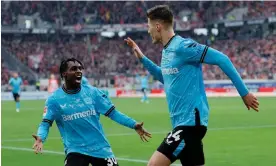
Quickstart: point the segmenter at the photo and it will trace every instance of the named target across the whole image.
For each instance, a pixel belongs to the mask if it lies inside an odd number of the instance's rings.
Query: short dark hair
[[[147,10],[147,17],[152,20],[161,20],[165,23],[172,25],[173,25],[173,15],[172,11],[169,7],[168,5],[158,5],[156,6],[155,6]]]
[[[63,74],[68,68],[68,62],[72,61],[73,62],[78,62],[82,67],[83,68],[84,68],[83,64],[78,60],[74,58],[69,58],[65,60],[62,60],[60,66],[60,71],[59,69],[60,73],[60,77],[63,79],[62,73]]]

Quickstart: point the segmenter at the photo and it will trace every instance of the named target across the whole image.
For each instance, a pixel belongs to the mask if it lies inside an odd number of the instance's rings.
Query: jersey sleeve
[[[108,96],[101,91],[102,90],[96,89],[95,92],[95,99],[94,99],[96,103],[95,102],[96,110],[97,112],[106,116],[108,116],[115,108],[115,107],[108,97],[106,97]]]
[[[12,77],[10,80],[9,78],[9,85],[11,85],[13,81]]]
[[[192,40],[183,40],[182,43],[181,41],[177,50],[177,55],[181,56],[181,58],[184,62],[191,63],[203,63],[205,56],[208,50],[208,46],[200,44]]]
[[[56,107],[54,103],[54,101],[51,97],[47,99],[45,104],[43,116],[43,119],[38,128],[37,132],[37,136],[41,138],[43,143],[45,142],[48,136],[49,130],[49,129],[52,125],[53,121],[56,119],[55,110],[56,112]]]
[[[216,65],[220,67],[223,72],[229,77],[237,89],[239,93],[242,97],[248,94],[249,92],[249,91],[246,86],[237,70],[231,61],[228,57],[228,56],[219,51],[212,48],[209,48],[207,54],[205,58],[204,63],[212,65]]]
[[[50,97],[46,100],[43,114],[43,118],[42,122],[46,122],[50,124],[51,126],[53,122],[56,118],[56,109],[57,109],[55,104],[55,100],[51,97]]]
[[[154,78],[158,80],[162,83],[164,84],[164,82],[162,72],[160,67],[158,66],[153,62],[145,56],[143,56],[140,60],[144,67],[148,70],[150,74],[154,76]]]

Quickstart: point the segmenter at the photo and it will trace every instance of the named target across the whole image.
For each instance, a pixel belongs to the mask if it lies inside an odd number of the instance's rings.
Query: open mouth
[[[77,76],[76,74],[76,82],[79,83],[80,83],[82,78],[82,74],[78,74]]]

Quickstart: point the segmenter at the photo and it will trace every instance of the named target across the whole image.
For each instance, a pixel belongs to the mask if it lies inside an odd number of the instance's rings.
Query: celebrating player
[[[42,152],[43,144],[48,136],[49,128],[55,120],[60,132],[64,146],[66,157],[65,166],[87,166],[90,164],[98,166],[106,166],[110,165],[114,166],[118,165],[110,146],[105,136],[99,120],[101,114],[110,118],[120,124],[132,129],[135,129],[143,141],[147,141],[147,137],[151,137],[150,133],[144,130],[143,123],[137,123],[136,121],[116,110],[115,107],[107,97],[106,95],[96,88],[86,84],[85,85],[81,84],[83,66],[81,62],[73,58],[61,62],[60,69],[60,73],[61,77],[65,82],[62,87],[58,89],[47,99],[42,122],[38,129],[37,135],[33,135],[35,142],[33,148],[36,153]]]
[[[141,86],[141,90],[143,94],[142,99],[141,97],[141,102],[144,102],[149,103],[149,100],[147,95],[147,91],[149,88],[149,84],[148,86],[149,82],[149,75],[146,73],[142,72],[141,75],[138,75],[136,76],[138,80],[139,79]]]
[[[147,11],[148,23],[148,32],[152,38],[154,44],[160,43],[164,46],[162,53],[161,68],[155,64],[145,56],[135,42],[129,38],[125,39],[126,43],[133,49],[135,55],[143,64],[154,77],[164,84],[164,88],[169,107],[169,111],[172,124],[174,129],[169,133],[157,150],[152,156],[148,164],[150,166],[168,166],[179,158],[183,165],[196,166],[205,165],[202,140],[206,133],[209,116],[209,108],[203,82],[202,69],[202,63],[205,63],[219,66],[222,70],[231,80],[237,89],[245,104],[249,111],[250,108],[259,111],[258,106],[259,104],[257,99],[253,94],[249,92],[237,71],[227,56],[220,52],[212,48],[198,43],[192,39],[184,38],[174,33],[173,26],[173,14],[167,5],[160,5],[152,8]]]
[[[12,88],[12,92],[14,99],[16,103],[16,112],[20,112],[20,94],[21,90],[22,80],[18,75],[19,74],[15,72],[14,74],[13,72],[13,77],[9,80],[9,84]]]

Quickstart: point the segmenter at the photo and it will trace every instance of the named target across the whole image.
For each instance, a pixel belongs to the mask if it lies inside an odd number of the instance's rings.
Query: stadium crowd
[[[151,7],[158,4],[168,4],[173,10],[177,20],[182,20],[183,14],[189,15],[189,22],[201,22],[205,23],[218,20],[227,19],[226,14],[235,8],[242,8],[247,7],[247,13],[242,17],[246,18],[267,17],[273,15],[275,15],[276,7],[275,3],[266,1],[256,1],[236,2],[230,1],[226,2],[212,1],[201,1],[197,2],[185,1],[181,1],[177,2],[173,1],[164,2],[152,1],[120,1],[111,3],[107,1],[33,1],[3,1],[1,7],[2,14],[1,17],[1,21],[2,25],[9,25],[16,24],[17,22],[18,15],[36,15],[42,20],[54,24],[70,25],[81,24],[116,24],[137,23],[141,23],[145,22],[146,14],[146,10]]]
[[[86,68],[85,73],[88,77],[108,76],[109,75],[124,74],[133,75],[143,69],[141,65],[133,55],[131,50],[127,48],[122,38],[109,40],[95,35],[90,37],[90,44],[87,44],[87,37],[71,40],[60,39],[52,42],[42,42],[37,36],[25,37],[24,40],[10,40],[2,39],[2,47],[17,56],[19,60],[27,65],[34,71],[44,78],[48,76],[52,73],[58,74],[60,60],[69,57],[75,57],[83,62]],[[231,59],[241,75],[247,79],[273,79],[273,77],[276,73],[276,35],[270,36],[265,39],[233,40],[217,40],[212,44],[210,46],[223,52]],[[136,39],[137,42],[146,55],[156,63],[160,65],[162,46],[151,44],[151,39],[146,35],[141,39]],[[204,79],[225,79],[227,78],[218,67],[207,65],[203,65],[204,75]],[[2,82],[6,83],[8,77],[2,76]]]
[[[110,3],[106,1],[43,1],[3,1],[1,7],[2,14],[1,19],[2,26],[16,25],[19,15],[35,15],[44,21],[54,24],[70,25],[81,24],[116,24],[139,23],[145,22],[145,11],[149,8],[157,4],[164,3],[169,5],[175,13],[176,20],[182,21],[182,16],[189,13],[189,23],[206,23],[210,21],[222,20],[226,18],[227,13],[236,8],[248,8],[247,12],[243,16],[243,18],[252,18],[267,17],[275,15],[276,8],[275,3],[266,1],[226,2],[211,1],[189,2],[185,1],[175,2],[140,1],[114,2]],[[97,34],[91,35],[90,36],[82,35],[53,36],[41,37],[44,35],[28,35],[16,36],[2,35],[2,47],[13,54],[22,62],[33,70],[42,78],[46,78],[52,73],[58,74],[60,60],[65,58],[74,57],[83,61],[86,68],[85,75],[88,77],[110,76],[118,74],[125,74],[132,75],[142,70],[142,66],[132,54],[125,44],[122,38],[106,39]],[[239,40],[246,36],[245,31],[240,31],[240,39],[235,40],[231,37],[232,33],[227,31],[228,40],[216,40],[207,43],[211,46],[227,54],[237,68],[243,78],[250,79],[275,79],[276,75],[276,35],[269,35],[265,39],[247,37],[246,40]],[[151,44],[151,40],[148,35],[144,34],[135,39],[146,55],[156,63],[160,65],[162,46]],[[224,79],[228,78],[217,67],[205,65],[203,67],[205,79]],[[9,78],[9,74],[8,68],[1,58],[2,69],[1,76],[2,84],[6,84]],[[198,38],[199,42],[206,44],[203,38]],[[250,31],[260,31],[256,28],[250,28]]]

